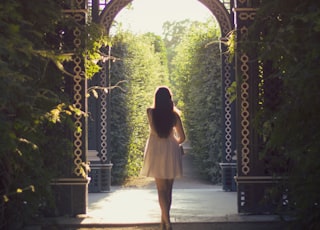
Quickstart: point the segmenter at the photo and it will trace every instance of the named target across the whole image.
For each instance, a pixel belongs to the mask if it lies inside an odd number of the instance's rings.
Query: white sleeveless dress
[[[168,138],[159,138],[154,128],[152,120],[152,116],[149,116],[150,121],[150,132],[149,137],[146,144],[144,154],[144,163],[141,171],[141,175],[144,176],[165,179],[172,179],[182,177],[183,172],[182,169],[182,157],[179,145],[177,141],[174,136],[175,132],[175,128],[173,128]]]

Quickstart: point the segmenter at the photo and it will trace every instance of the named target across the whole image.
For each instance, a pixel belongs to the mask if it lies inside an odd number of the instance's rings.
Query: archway
[[[236,50],[234,62],[230,63],[226,45],[222,41],[221,49],[223,96],[225,114],[224,119],[225,154],[224,159],[226,163],[232,163],[232,155],[236,149],[237,155],[237,176],[238,212],[259,213],[270,210],[269,206],[263,205],[260,201],[264,199],[266,188],[274,182],[272,176],[264,174],[264,164],[258,156],[260,142],[258,134],[253,126],[254,113],[259,109],[259,99],[262,95],[259,91],[259,85],[263,79],[260,77],[258,61],[253,53],[243,50]],[[87,122],[85,117],[75,116],[75,127],[84,128],[84,133],[75,133],[71,138],[74,143],[73,149],[74,159],[71,166],[74,173],[54,181],[59,199],[57,203],[63,214],[75,215],[86,212],[87,193],[87,180],[81,177],[81,167],[87,156]],[[260,0],[198,0],[203,4],[214,14],[220,24],[222,36],[221,40],[226,41],[229,31],[236,30],[236,41],[245,38],[249,27],[253,22],[256,16],[256,11],[260,3]],[[99,12],[100,0],[92,0],[92,16],[95,21],[103,24],[108,31],[114,18],[131,0],[104,0],[104,11]],[[86,81],[81,78],[82,62],[80,57],[74,56],[70,62],[75,76],[73,82],[68,82],[68,88],[79,108],[86,108]],[[74,8],[65,9],[65,14],[75,18],[79,23],[84,24],[87,12],[87,1],[81,0],[73,0]],[[227,89],[234,80],[237,84],[237,92],[236,107],[229,102],[229,96]],[[73,43],[76,48],[85,43],[81,41],[81,32],[76,25],[71,30],[73,34]],[[108,155],[104,154],[102,160],[106,160]],[[68,203],[68,209],[64,208]]]
[[[231,103],[229,99],[230,96],[227,90],[231,85],[234,80],[234,68],[233,66],[234,62],[230,62],[230,58],[225,44],[221,42],[220,50],[222,67],[221,77],[222,87],[222,97],[224,115],[223,126],[224,145],[223,160],[223,170],[228,171],[224,176],[225,181],[224,186],[224,190],[235,190],[235,183],[233,178],[235,171],[236,164],[234,159],[235,147],[235,103]],[[95,151],[99,153],[101,161],[105,163],[105,165],[109,164],[110,155],[108,155],[108,146],[110,146],[108,142],[108,123],[106,123],[107,119],[105,117],[108,111],[108,102],[105,94],[103,97],[99,98],[97,115],[93,120],[102,121],[95,125],[98,130],[96,134],[101,135],[97,139],[99,143],[98,149]],[[212,14],[217,20],[220,26],[221,35],[221,41],[226,41],[228,35],[232,30],[232,14],[229,6],[228,10],[220,1],[203,1],[202,4],[209,9]],[[92,14],[97,21],[104,25],[107,31],[109,32],[112,23],[117,15],[125,6],[132,1],[112,1],[105,5],[103,11],[99,14],[93,12]],[[96,78],[95,84],[100,84],[100,86],[107,86],[108,73],[108,69],[103,67],[101,73]],[[109,186],[104,186],[104,190]],[[104,120],[100,118],[104,116]],[[90,134],[90,126],[89,128],[89,136]]]
[[[223,162],[222,161],[223,170],[227,172],[224,179],[225,183],[225,189],[230,190],[235,189],[235,184],[233,178],[235,170],[235,137],[235,103],[230,103],[230,95],[227,90],[231,85],[234,80],[235,73],[234,72],[234,62],[230,60],[229,54],[227,51],[227,47],[224,42],[228,39],[227,37],[232,30],[232,24],[233,15],[231,10],[232,4],[230,1],[206,0],[199,1],[215,16],[219,24],[221,32],[221,44],[222,80],[223,109],[224,113],[223,120],[223,135],[224,139]],[[97,6],[92,5],[93,12],[92,13],[94,20],[103,24],[107,31],[109,32],[112,23],[117,14],[132,1],[125,0],[119,1],[111,1],[107,4],[104,5],[104,9],[100,13]],[[109,125],[102,121],[99,128],[102,136],[100,144],[101,148],[97,151],[101,154],[100,158],[103,162],[107,162],[107,149],[108,141],[106,137],[107,127]],[[99,79],[101,86],[105,86],[107,77],[107,71],[104,67]],[[105,116],[107,109],[107,102],[102,100],[100,109],[99,116]]]

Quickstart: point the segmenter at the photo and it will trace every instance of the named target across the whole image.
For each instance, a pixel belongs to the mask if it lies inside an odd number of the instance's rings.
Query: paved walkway
[[[271,229],[276,230],[284,229],[284,225],[277,216],[263,216],[239,215],[237,212],[237,196],[236,192],[227,192],[223,191],[221,186],[214,185],[200,178],[199,174],[192,165],[192,156],[186,155],[183,160],[184,172],[184,177],[175,181],[173,192],[173,201],[171,211],[171,219],[174,230],[209,230],[213,229],[228,230],[267,230]],[[106,193],[89,193],[88,196],[89,203],[87,215],[76,218],[60,218],[52,219],[42,228],[36,229],[57,230],[100,230],[104,229],[113,230],[150,230],[159,229],[160,217],[160,210],[158,202],[156,188],[153,179],[140,178],[132,181],[123,187],[115,186],[111,187],[111,191]],[[29,227],[27,230],[34,229]]]
[[[173,191],[173,201],[171,211],[171,222],[205,222],[228,218],[228,216],[233,216],[237,214],[237,207],[236,192],[224,192],[221,186],[213,185],[199,177],[199,175],[192,165],[192,160],[191,156],[186,155],[183,160],[184,168],[184,177],[175,181]],[[141,186],[141,181],[137,180],[137,185],[132,184],[128,187],[112,187],[110,193],[89,193],[88,200],[89,198],[88,216],[83,222],[88,222],[115,224],[144,223],[159,223],[160,219],[160,210],[158,202],[157,191],[153,179],[149,179]]]

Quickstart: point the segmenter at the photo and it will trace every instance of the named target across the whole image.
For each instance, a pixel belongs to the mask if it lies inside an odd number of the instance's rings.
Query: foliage
[[[167,51],[168,68],[170,73],[174,71],[173,60],[174,58],[177,54],[176,48],[182,41],[185,35],[189,32],[189,28],[194,27],[200,26],[201,27],[202,22],[196,21],[192,21],[188,19],[184,19],[186,20],[178,21],[174,21],[172,22],[168,21],[164,22],[163,27],[163,38]],[[174,80],[170,79],[173,82],[170,82],[174,84]],[[171,73],[169,77],[171,78]]]
[[[105,30],[103,26],[91,22],[91,23],[85,25],[83,29],[84,29],[84,33],[83,34],[88,37],[83,38],[86,42],[86,46],[85,46],[83,51],[82,51],[86,57],[85,66],[86,72],[85,70],[85,75],[87,79],[91,79],[94,75],[96,73],[101,69],[99,62],[101,59],[105,61],[109,58],[108,54],[101,52],[101,47],[104,47],[110,45],[110,42],[105,32]]]
[[[189,19],[185,19],[187,20],[180,21],[176,21],[172,22],[168,21],[164,22],[163,27],[162,25],[163,30],[163,34],[164,40],[167,50],[167,57],[169,65],[168,66],[170,72],[172,72],[172,61],[176,54],[175,49],[177,46],[182,40],[187,31],[188,31],[187,28],[190,28],[192,23]]]
[[[221,101],[221,64],[219,47],[218,43],[212,42],[218,40],[219,36],[219,30],[214,23],[209,21],[206,23],[193,25],[187,30],[189,31],[175,50],[177,54],[173,61],[174,72],[172,78],[176,85],[175,90],[180,94],[178,105],[184,113],[184,122],[186,127],[187,135],[193,149],[193,153],[200,169],[205,176],[215,183],[220,181],[220,169],[218,164],[221,160],[222,149],[221,116],[221,110],[222,106]]]
[[[298,218],[299,222],[294,224],[297,229],[319,229],[320,208],[319,210],[320,192],[319,178],[320,174],[320,161],[318,161],[320,132],[319,128],[320,100],[319,90],[320,84],[319,78],[320,68],[319,61],[320,45],[319,41],[320,33],[320,12],[319,1],[315,0],[306,1],[294,0],[289,4],[284,0],[276,0],[274,1],[262,1],[254,26],[250,30],[248,40],[242,44],[242,48],[258,47],[258,56],[264,66],[265,74],[265,87],[270,81],[276,86],[275,93],[271,99],[267,97],[257,119],[259,124],[264,128],[261,132],[266,140],[266,149],[265,153],[268,158],[273,158],[274,168],[278,168],[286,164],[286,171],[280,173],[289,176],[287,188],[290,194],[289,204]],[[270,152],[276,152],[275,156],[269,156]],[[276,175],[280,172],[272,172]]]
[[[65,26],[61,11],[61,5],[64,1],[37,0],[31,1],[19,0],[15,1],[2,0],[0,4],[0,131],[0,188],[1,198],[0,205],[1,221],[0,228],[17,228],[30,218],[41,215],[45,215],[44,211],[49,207],[53,209],[53,203],[50,185],[51,179],[64,175],[69,175],[72,167],[72,144],[68,136],[74,129],[70,114],[82,112],[73,107],[66,89],[66,80],[70,77],[62,66],[70,58],[70,54],[66,52],[59,28]],[[72,23],[69,18],[67,23]],[[84,55],[86,50],[81,50]]]
[[[140,172],[142,166],[144,149],[148,134],[148,125],[146,113],[146,108],[152,106],[154,90],[157,86],[168,83],[168,73],[166,63],[166,58],[165,49],[161,39],[157,36],[149,33],[144,35],[136,36],[128,32],[118,33],[113,39],[112,56],[119,58],[119,61],[113,62],[111,68],[111,78],[112,84],[125,79],[128,82],[125,87],[126,92],[116,90],[111,93],[111,160],[113,164],[112,177],[113,183],[122,183],[126,178],[137,176]]]
[[[1,178],[1,197],[5,198],[1,202],[1,223],[9,225],[17,221],[19,224],[34,208],[35,210],[41,201],[35,199],[46,194],[46,180],[52,176],[50,170],[46,172],[46,160],[52,150],[45,150],[49,140],[43,140],[44,132],[56,132],[53,127],[46,128],[47,124],[45,116],[60,100],[61,94],[55,90],[63,77],[50,61],[38,54],[36,50],[49,48],[47,44],[43,42],[43,34],[51,33],[55,25],[51,21],[57,20],[60,16],[57,4],[46,1],[51,11],[42,11],[40,7],[44,7],[45,2],[37,1],[37,6],[40,14],[33,14],[33,4],[20,1],[3,1],[0,6],[1,28],[0,45],[0,69],[0,90],[1,94],[0,101],[0,122],[1,142],[0,146]],[[57,75],[53,78],[48,71],[51,71]],[[22,190],[21,188],[32,187],[32,190]],[[55,144],[60,147],[64,141]],[[19,214],[15,210],[23,210]],[[65,154],[65,149],[60,153]]]

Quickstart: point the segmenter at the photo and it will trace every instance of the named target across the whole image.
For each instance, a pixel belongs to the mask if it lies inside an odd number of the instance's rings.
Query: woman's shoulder
[[[177,119],[180,119],[180,112],[178,111],[174,111],[174,114]]]
[[[154,108],[150,107],[151,108],[147,108],[147,113],[152,113],[154,110]]]

